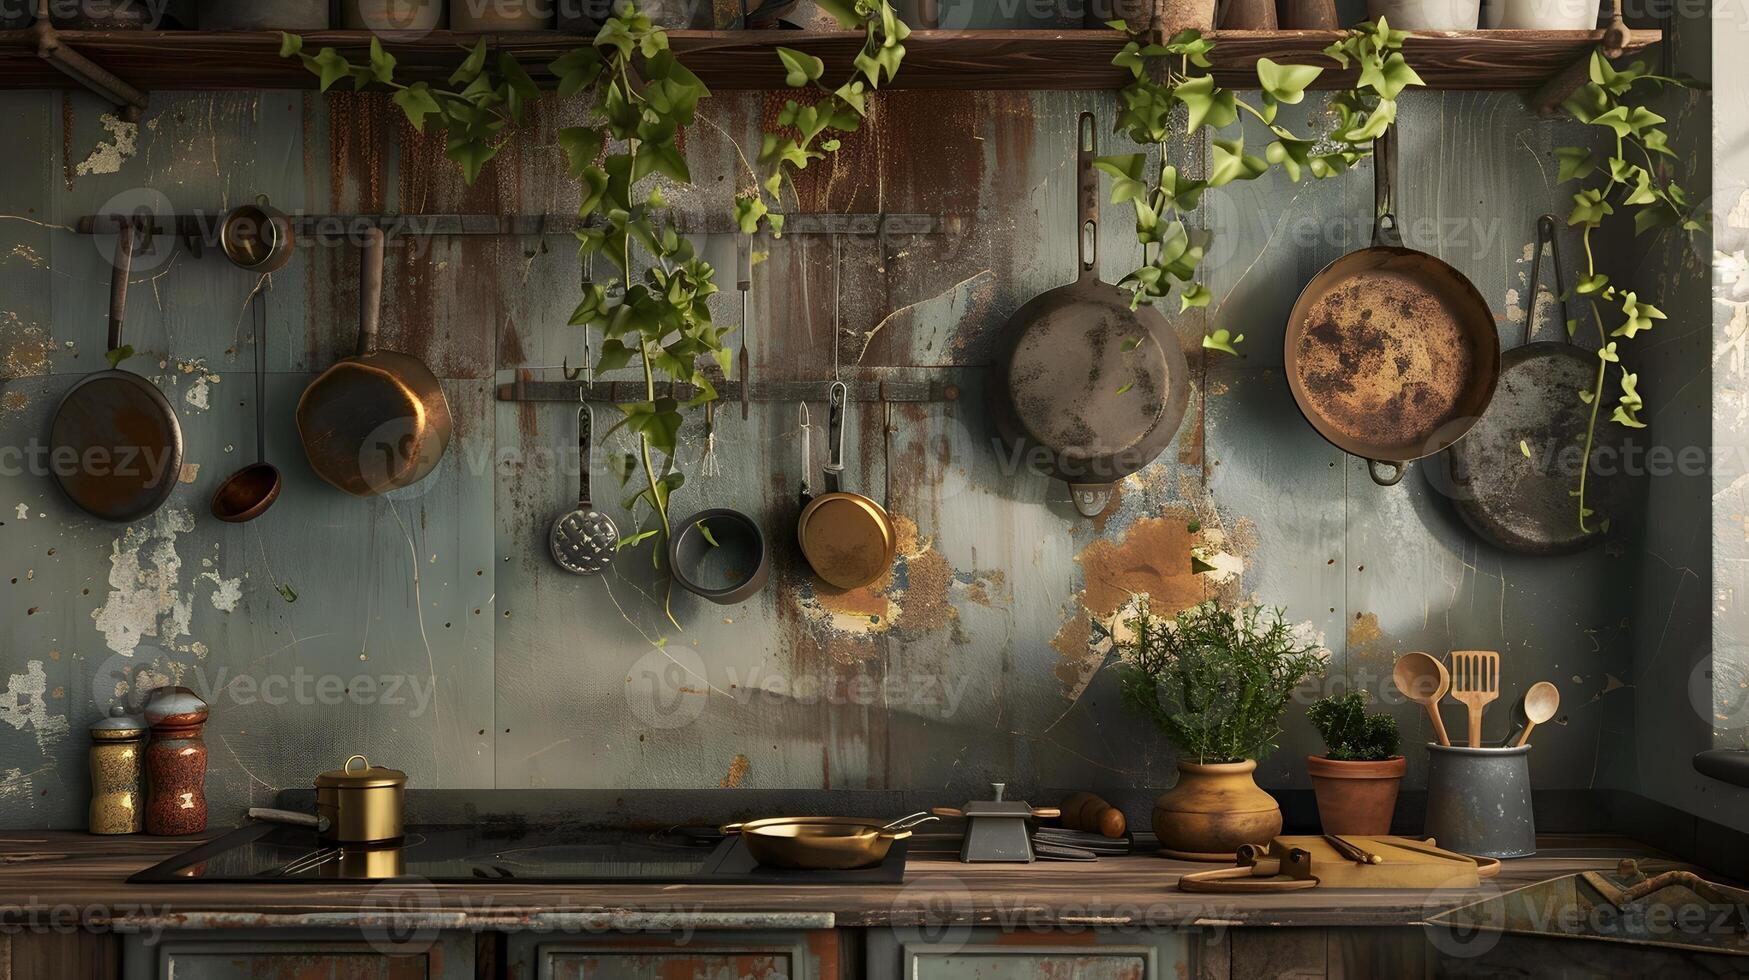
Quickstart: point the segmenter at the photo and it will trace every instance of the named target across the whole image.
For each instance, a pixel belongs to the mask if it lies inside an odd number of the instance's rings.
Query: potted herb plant
[[[1307,756],[1308,771],[1313,783],[1322,829],[1330,834],[1388,835],[1400,783],[1406,769],[1406,759],[1397,753],[1400,737],[1395,719],[1386,713],[1366,713],[1367,693],[1357,690],[1338,696],[1325,697],[1308,708],[1308,716],[1324,741],[1326,754]]]
[[[1239,845],[1267,841],[1281,832],[1282,816],[1276,800],[1255,784],[1256,762],[1277,748],[1281,716],[1296,685],[1324,667],[1324,653],[1284,622],[1281,609],[1266,614],[1253,606],[1229,610],[1212,601],[1186,609],[1169,620],[1152,614],[1145,596],[1119,635],[1121,694],[1125,702],[1151,718],[1180,751],[1178,784],[1157,799],[1150,822],[1165,854],[1190,860],[1230,861]]]

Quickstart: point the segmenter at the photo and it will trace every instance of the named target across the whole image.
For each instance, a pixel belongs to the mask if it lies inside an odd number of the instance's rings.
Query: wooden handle
[[[1525,745],[1532,730],[1536,727],[1536,723],[1528,721],[1516,740],[1512,743],[1513,747],[1521,747]]]
[[[1032,817],[1040,819],[1054,819],[1062,816],[1062,810],[1059,808],[1033,808],[1031,812]]]
[[[1097,795],[1089,792],[1078,792],[1064,799],[1061,808],[1063,825],[1070,829],[1091,833],[1098,833],[1110,839],[1122,839],[1127,831],[1127,820],[1122,812]]]
[[[936,816],[947,818],[963,818],[964,814],[962,810],[957,808],[941,807],[933,807],[929,812]]]
[[[1474,702],[1467,703],[1468,714],[1469,748],[1481,748],[1482,718],[1482,704]]]
[[[1451,743],[1440,712],[1437,701],[1426,701],[1424,705],[1432,724],[1438,741],[1441,746],[1449,747]]]

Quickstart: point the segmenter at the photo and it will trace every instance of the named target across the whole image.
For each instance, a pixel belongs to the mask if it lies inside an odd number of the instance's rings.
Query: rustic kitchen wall
[[[14,455],[0,478],[0,825],[81,825],[86,724],[165,679],[192,685],[212,700],[210,793],[220,822],[358,751],[409,772],[413,786],[912,788],[956,802],[991,779],[1027,786],[1165,787],[1173,777],[1171,748],[1119,704],[1102,627],[1139,591],[1178,607],[1210,595],[1282,606],[1332,649],[1330,685],[1385,690],[1392,657],[1405,649],[1498,648],[1506,659],[1504,704],[1535,679],[1556,680],[1566,705],[1532,758],[1540,787],[1596,785],[1610,707],[1630,685],[1630,644],[1652,625],[1627,614],[1649,544],[1617,543],[1566,559],[1511,558],[1475,541],[1419,468],[1388,490],[1314,433],[1296,411],[1281,371],[1282,322],[1302,282],[1370,235],[1371,167],[1325,183],[1292,184],[1279,174],[1209,196],[1211,310],[1178,320],[1196,385],[1178,444],[1093,521],[1075,516],[1064,486],[1005,469],[991,446],[980,375],[997,328],[1026,298],[1071,277],[1074,119],[1088,109],[1110,130],[1112,94],[890,92],[879,99],[870,125],[799,183],[803,210],[936,214],[944,230],[917,236],[785,236],[755,270],[749,347],[756,377],[817,382],[812,467],[823,462],[825,386],[836,371],[846,377],[953,380],[965,390],[957,402],[857,406],[850,434],[849,483],[885,501],[900,522],[899,556],[891,579],[842,595],[814,588],[792,541],[801,463],[797,406],[759,403],[718,413],[717,477],[701,477],[702,426],[685,431],[689,482],[674,507],[738,506],[764,521],[778,564],[771,585],[747,604],[720,608],[678,593],[667,624],[645,550],[623,553],[608,576],[581,580],[558,571],[545,552],[546,526],[575,500],[575,406],[497,401],[494,388],[517,372],[548,380],[583,357],[582,336],[567,323],[579,270],[564,239],[396,238],[388,262],[383,344],[424,357],[443,378],[457,419],[457,443],[429,481],[379,500],[352,500],[320,484],[302,461],[290,415],[303,384],[354,344],[357,274],[353,250],[310,242],[271,285],[268,453],[287,475],[281,502],[253,525],[221,525],[206,514],[212,489],[254,453],[248,275],[160,240],[135,266],[126,340],[179,410],[189,447],[182,483],[164,510],[131,526],[100,524],[76,512]],[[163,210],[222,209],[266,192],[279,206],[313,212],[566,213],[577,206],[554,137],[582,111],[547,100],[475,187],[464,188],[439,139],[414,133],[380,96],[246,93],[157,94],[141,126],[119,123],[85,95],[0,94],[14,149],[0,165],[0,445],[40,445],[57,399],[78,376],[102,367],[108,241],[69,233],[76,216],[160,199]],[[1537,214],[1565,210],[1551,148],[1592,138],[1572,125],[1528,115],[1518,94],[1413,93],[1402,104],[1403,217],[1410,238],[1472,276],[1513,344],[1537,291],[1526,279]],[[722,214],[782,96],[717,95],[685,139],[695,186],[669,195],[689,215]],[[1262,783],[1304,787],[1303,758],[1317,743],[1297,704]],[[1138,256],[1122,212],[1109,208],[1100,241],[1108,280]],[[1207,321],[1246,335],[1242,358],[1203,354],[1196,341]],[[700,240],[720,269],[732,269],[732,238]],[[1410,744],[1427,738],[1417,710],[1396,705]],[[731,274],[717,315],[738,319]],[[1192,575],[1190,549],[1201,547],[1215,571]],[[633,523],[608,492],[596,493],[625,529]],[[1495,708],[1488,733],[1502,735],[1508,712]]]

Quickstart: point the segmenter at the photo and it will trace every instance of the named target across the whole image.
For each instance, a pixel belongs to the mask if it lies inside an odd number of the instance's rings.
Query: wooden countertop
[[[1103,858],[1094,864],[1043,862],[1030,865],[965,865],[943,857],[912,855],[903,886],[564,885],[502,882],[461,885],[186,884],[128,885],[126,877],[193,845],[189,838],[97,837],[77,832],[0,831],[0,922],[53,922],[122,929],[357,926],[380,920],[438,928],[606,927],[623,929],[706,928],[823,928],[930,923],[973,923],[1019,928],[1057,926],[1154,927],[1205,925],[1284,926],[1413,925],[1430,915],[1495,893],[1586,870],[1613,871],[1622,857],[1638,858],[1647,873],[1692,866],[1664,856],[1643,844],[1621,837],[1549,835],[1540,838],[1538,855],[1504,862],[1500,873],[1482,892],[1318,889],[1265,895],[1197,895],[1175,889],[1180,874],[1211,867],[1149,855]]]

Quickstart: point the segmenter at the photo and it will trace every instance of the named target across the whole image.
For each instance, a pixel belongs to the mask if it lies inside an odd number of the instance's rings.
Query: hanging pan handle
[[[1523,343],[1529,344],[1534,337],[1541,307],[1539,293],[1541,280],[1540,267],[1545,244],[1549,252],[1554,267],[1555,295],[1561,315],[1560,325],[1563,332],[1567,332],[1567,325],[1571,319],[1567,299],[1564,270],[1559,244],[1557,218],[1553,213],[1545,213],[1537,219],[1537,240],[1533,256],[1528,287],[1530,305],[1525,320]],[[1567,341],[1574,342],[1570,332]]]
[[[1398,157],[1396,134],[1388,127],[1374,142],[1375,218],[1373,241],[1374,246],[1403,247],[1404,243],[1395,211],[1395,196]]]
[[[842,476],[844,469],[844,443],[845,413],[848,396],[848,387],[843,381],[833,381],[829,394],[829,416],[828,423],[829,461],[825,469],[824,484],[828,494],[842,491]]]
[[[115,351],[121,349],[128,282],[133,254],[135,229],[132,219],[125,219],[120,224],[115,254],[112,264],[111,290],[108,332],[108,350]]]
[[[579,510],[587,512],[593,510],[591,498],[592,413],[587,403],[580,405],[578,414],[579,432]]]
[[[1098,279],[1098,238],[1100,179],[1094,165],[1097,155],[1097,142],[1095,116],[1090,111],[1079,115],[1077,143],[1078,185],[1077,191],[1078,213],[1077,248],[1079,265],[1078,280]]]
[[[799,403],[801,461],[802,459],[800,490],[799,495],[801,506],[806,507],[814,498],[810,480],[811,466],[811,424],[810,415],[806,402]]]
[[[384,255],[385,242],[382,228],[372,226],[366,231],[361,256],[360,279],[360,329],[357,355],[364,356],[373,353],[377,349],[380,309],[383,287]]]
[[[1370,458],[1366,460],[1369,475],[1375,484],[1381,487],[1389,487],[1397,485],[1403,477],[1406,471],[1406,462],[1374,460]],[[1388,475],[1384,468],[1389,467]]]

